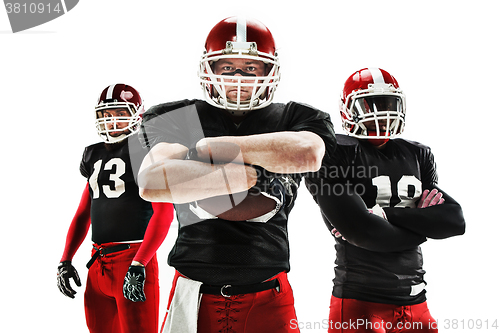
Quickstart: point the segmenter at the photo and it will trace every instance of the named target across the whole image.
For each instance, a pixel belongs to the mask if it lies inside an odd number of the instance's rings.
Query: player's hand
[[[424,208],[432,206],[441,204],[444,202],[444,198],[442,198],[443,194],[436,189],[434,189],[430,191],[426,189],[423,193],[419,202],[417,206],[417,208]]]
[[[130,266],[125,276],[123,287],[123,293],[125,298],[133,302],[145,302],[146,298],[144,291],[144,286],[146,275],[144,266]]]
[[[388,220],[386,215],[385,212],[381,206],[377,204],[378,205],[376,205],[370,209],[368,209],[369,213],[374,214],[380,217],[386,219],[384,220]]]
[[[335,227],[331,230],[332,236],[333,234],[335,238],[340,238],[340,237],[344,240],[346,240],[336,228]]]
[[[193,152],[190,151],[191,155],[195,155],[197,158],[190,158],[207,163],[219,164],[230,163],[234,163],[243,164],[244,162],[240,147],[237,144],[229,142],[217,142],[217,138],[203,138],[197,142]]]
[[[57,284],[60,291],[66,296],[74,299],[75,297],[76,291],[73,290],[70,284],[70,278],[72,278],[77,286],[81,288],[81,281],[77,272],[77,271],[71,263],[71,261],[67,260],[69,261],[64,261],[59,264],[57,274]]]

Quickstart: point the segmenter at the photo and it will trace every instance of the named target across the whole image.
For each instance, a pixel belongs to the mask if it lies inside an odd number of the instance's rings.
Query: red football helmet
[[[343,127],[349,134],[355,137],[367,139],[378,139],[372,142],[378,146],[391,138],[402,133],[404,129],[406,108],[406,99],[395,78],[385,70],[377,68],[364,68],[352,74],[345,82],[343,91],[341,92],[340,109]]]
[[[276,88],[280,79],[280,68],[273,36],[267,27],[257,20],[237,17],[230,17],[221,21],[212,28],[206,40],[204,53],[201,60],[198,74],[204,95],[208,103],[227,110],[236,115],[243,115],[251,110],[265,107],[271,103]],[[266,76],[254,76],[250,79],[239,71],[223,75],[214,75],[213,64],[219,60],[228,58],[249,59],[262,61],[265,65]],[[226,87],[236,87],[238,91],[236,100],[229,100],[226,94]],[[251,97],[245,101],[240,98],[242,87],[252,87]],[[242,75],[236,75],[237,72]]]
[[[114,143],[119,142],[138,131],[144,111],[143,101],[137,90],[130,86],[125,84],[114,84],[105,88],[100,95],[95,110],[96,119],[95,124],[98,133],[106,143]],[[124,109],[128,110],[128,115],[124,116],[114,116],[105,111],[113,109]],[[117,124],[128,123],[125,127]]]

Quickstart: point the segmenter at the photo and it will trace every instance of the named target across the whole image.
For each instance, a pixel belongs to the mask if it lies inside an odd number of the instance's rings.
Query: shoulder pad
[[[401,138],[396,138],[398,139],[394,139],[394,141],[400,144],[408,145],[413,146],[420,149],[426,150],[430,150],[430,147],[426,145],[420,143],[416,141],[413,141]]]
[[[146,121],[157,116],[176,109],[192,104],[196,102],[196,100],[188,100],[186,99],[184,100],[164,103],[156,105],[151,107],[144,113],[143,118]]]
[[[359,144],[359,140],[357,138],[342,134],[336,134],[337,143],[338,145],[347,146],[356,146]]]

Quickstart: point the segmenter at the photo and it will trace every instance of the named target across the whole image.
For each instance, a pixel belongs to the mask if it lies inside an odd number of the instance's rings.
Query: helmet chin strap
[[[120,142],[124,140],[128,135],[124,133],[118,136],[114,137],[108,134],[106,134],[107,138],[107,142],[106,140],[105,143],[112,144]]]
[[[228,109],[224,108],[225,111],[235,116],[244,116],[251,112],[254,109]],[[227,100],[227,105],[236,107],[237,105],[236,103],[232,102],[229,100]],[[242,104],[245,105],[249,105],[251,101],[247,101],[249,102],[244,103],[240,103],[240,107]],[[254,103],[257,105],[258,102]]]

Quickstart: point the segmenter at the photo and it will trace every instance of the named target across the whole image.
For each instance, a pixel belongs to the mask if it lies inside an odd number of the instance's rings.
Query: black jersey
[[[137,134],[122,142],[111,145],[103,143],[99,143],[86,147],[81,161],[80,170],[83,176],[87,178],[91,200],[91,212],[92,242],[99,244],[113,242],[142,240],[153,211],[151,203],[144,200],[139,196],[139,191],[137,186],[131,161],[131,156],[140,162],[145,154],[143,149],[136,149],[129,154],[129,147],[138,147],[138,145],[131,145],[127,144],[129,140],[137,140]]]
[[[434,188],[437,182],[437,175],[433,156],[429,148],[423,145],[401,139],[390,140],[382,149],[377,149],[368,142],[339,134],[337,149],[333,157],[324,163],[326,177],[321,182],[321,191],[331,191],[340,197],[342,190],[358,193],[368,208],[378,205],[382,207],[396,207],[400,209],[415,207],[424,189]],[[336,262],[333,296],[343,298],[351,298],[365,301],[406,305],[419,303],[425,300],[425,286],[422,256],[419,244],[425,241],[425,237],[406,231],[410,237],[408,241],[395,239],[397,250],[386,249],[375,251],[356,246],[342,239],[336,239]],[[319,184],[319,180],[312,177],[306,180],[308,184]],[[325,217],[325,222],[335,224],[335,220],[329,222]],[[367,230],[356,230],[358,234]],[[310,190],[319,188],[308,186]],[[318,192],[312,193],[317,198]]]
[[[286,201],[291,203],[285,206],[266,223],[244,221],[240,222],[228,221],[217,218],[200,221],[190,208],[190,204],[174,204],[180,227],[178,237],[168,259],[169,264],[188,277],[209,284],[248,284],[257,283],[289,269],[289,248],[287,230],[288,216],[293,206],[293,197]],[[322,137],[328,149],[335,147],[335,139],[331,122],[328,114],[305,105],[292,102],[285,104],[274,103],[267,107],[251,111],[241,123],[235,124],[225,110],[214,107],[204,101],[196,100],[185,100],[156,106],[146,112],[140,137],[151,147],[160,142],[179,143],[192,149],[198,141],[205,137],[232,136],[241,136],[283,131],[311,131]],[[299,183],[302,175],[293,175],[294,180]]]

